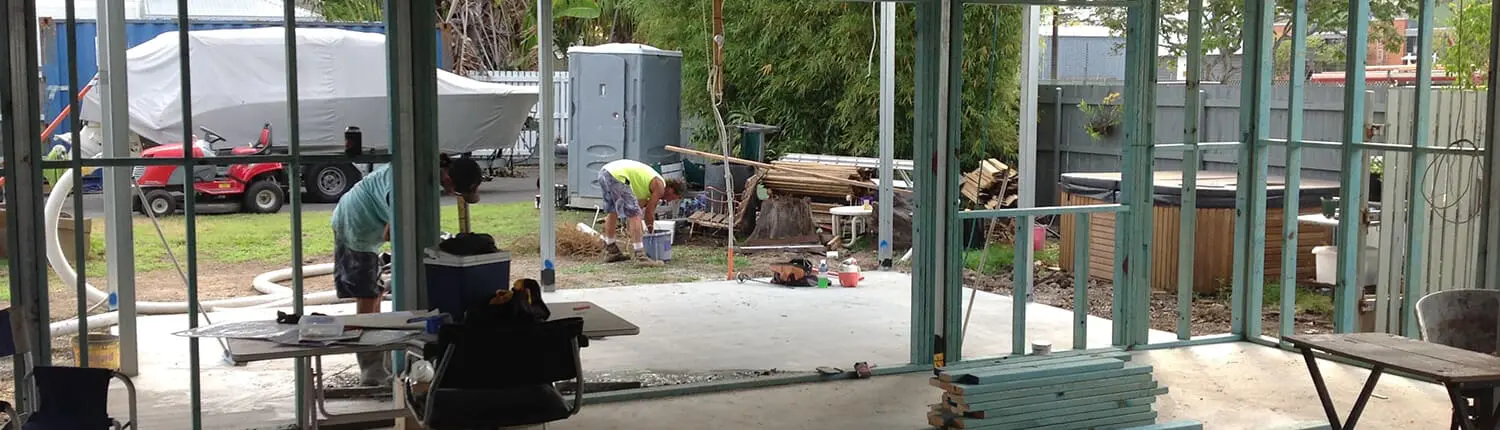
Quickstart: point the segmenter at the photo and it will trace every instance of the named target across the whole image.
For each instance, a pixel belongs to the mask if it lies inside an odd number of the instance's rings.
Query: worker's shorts
[[[349,248],[340,241],[335,239],[334,260],[334,280],[337,297],[344,298],[373,299],[381,297],[382,290],[379,281],[382,262],[377,253],[354,250]]]
[[[603,202],[603,211],[610,213],[614,213],[623,218],[630,218],[641,216],[643,211],[637,198],[629,185],[620,181],[606,170],[601,168],[597,182],[602,190]]]

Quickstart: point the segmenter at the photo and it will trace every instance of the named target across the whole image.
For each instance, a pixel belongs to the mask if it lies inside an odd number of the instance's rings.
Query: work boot
[[[666,264],[662,261],[653,259],[645,254],[644,250],[635,250],[633,253],[633,259],[638,266],[647,267],[661,267]]]
[[[619,248],[617,243],[611,243],[605,246],[606,253],[605,262],[607,263],[611,263],[629,260],[630,258],[624,255]]]
[[[368,352],[356,353],[357,360],[360,368],[361,376],[361,384],[364,386],[374,387],[389,386],[392,380],[390,361],[390,353],[385,351],[378,352]]]

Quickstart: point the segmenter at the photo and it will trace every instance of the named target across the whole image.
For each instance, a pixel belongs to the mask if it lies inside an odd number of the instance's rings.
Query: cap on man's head
[[[477,188],[482,181],[482,173],[480,167],[474,160],[466,158],[459,158],[448,161],[447,174],[453,187],[452,191],[463,196],[471,203],[478,202]]]

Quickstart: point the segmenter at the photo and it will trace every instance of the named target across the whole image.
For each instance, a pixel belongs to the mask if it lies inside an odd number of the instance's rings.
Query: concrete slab
[[[796,372],[810,371],[819,366],[849,366],[860,360],[882,365],[898,365],[910,362],[910,277],[900,273],[870,272],[859,288],[784,288],[763,284],[726,281],[566,290],[546,295],[549,301],[589,300],[642,327],[640,335],[594,341],[582,354],[586,371],[634,371],[687,372],[777,369]],[[202,401],[206,428],[231,428],[246,423],[293,419],[293,362],[288,360],[254,363],[237,368],[224,363],[218,343],[208,339],[200,342]],[[146,428],[161,428],[162,423],[185,423],[188,412],[188,340],[170,334],[187,328],[186,316],[153,316],[139,318],[141,375],[135,378]],[[1011,298],[981,291],[975,295],[965,347],[967,357],[995,357],[1011,353]],[[1029,339],[1051,341],[1057,351],[1071,348],[1073,312],[1038,304],[1027,306]],[[1089,347],[1108,347],[1111,336],[1110,320],[1088,317]],[[216,322],[274,318],[275,309],[216,312],[211,315]],[[329,372],[358,373],[352,356],[324,359]],[[329,314],[353,313],[352,304],[310,307],[308,311]],[[374,408],[374,402],[349,405],[344,411]],[[1172,341],[1170,333],[1152,332],[1153,341]],[[111,398],[123,402],[123,394]],[[971,294],[963,296],[966,307]]]
[[[925,384],[929,374],[921,373],[860,380],[800,385],[636,402],[586,405],[580,415],[548,426],[553,429],[608,429],[627,430],[711,426],[717,429],[883,429],[902,430],[930,428],[924,424],[927,405],[937,401],[939,391]],[[1154,365],[1157,379],[1171,391],[1158,399],[1159,422],[1184,419],[1200,420],[1209,429],[1265,429],[1298,422],[1317,422],[1324,415],[1299,354],[1247,343],[1237,343],[1135,353],[1137,361]],[[1376,392],[1386,399],[1373,398],[1360,421],[1360,428],[1383,429],[1445,428],[1449,411],[1443,390],[1435,385],[1388,375],[1382,377]],[[1323,360],[1319,367],[1324,371],[1337,405],[1347,412],[1368,371]]]

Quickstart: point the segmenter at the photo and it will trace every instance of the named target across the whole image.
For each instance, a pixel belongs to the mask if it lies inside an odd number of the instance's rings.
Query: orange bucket
[[[863,276],[858,272],[852,272],[846,271],[838,274],[840,283],[843,287],[848,288],[856,287],[858,281],[862,280]]]

